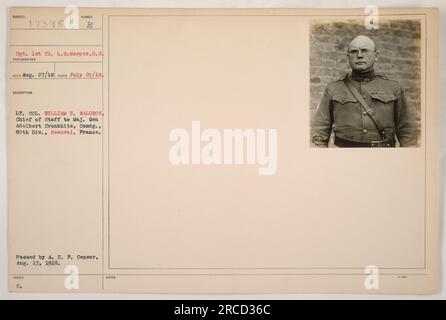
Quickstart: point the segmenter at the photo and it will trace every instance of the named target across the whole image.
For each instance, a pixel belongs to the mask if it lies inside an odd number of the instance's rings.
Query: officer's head
[[[351,68],[356,71],[362,72],[372,69],[375,62],[378,58],[378,53],[375,48],[375,44],[373,40],[367,36],[359,35],[351,41],[348,47],[347,54]]]

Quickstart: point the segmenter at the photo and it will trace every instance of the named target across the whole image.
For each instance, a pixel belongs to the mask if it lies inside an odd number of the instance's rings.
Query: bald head
[[[375,49],[375,45],[374,41],[370,38],[366,36],[362,35],[358,35],[360,36],[355,37],[350,43],[348,47],[349,51],[352,47],[359,48],[368,48],[369,50],[374,51]]]
[[[370,38],[363,35],[359,35],[353,39],[350,43],[348,47],[347,55],[349,59],[349,63],[351,67],[354,71],[361,72],[365,72],[373,69],[373,64],[377,61],[378,57],[378,53],[375,49],[375,45],[374,41]]]

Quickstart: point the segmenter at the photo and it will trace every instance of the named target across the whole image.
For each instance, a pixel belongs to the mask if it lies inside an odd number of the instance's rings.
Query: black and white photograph
[[[324,21],[313,21],[310,27],[310,83],[311,147],[375,148],[390,147],[419,147],[421,140],[421,26],[420,20],[412,19],[387,20],[383,19],[368,29],[363,20]]]

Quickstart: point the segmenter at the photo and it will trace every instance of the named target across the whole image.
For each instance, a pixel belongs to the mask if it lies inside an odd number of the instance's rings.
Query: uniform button
[[[368,97],[364,94],[363,97],[365,99]]]
[[[363,133],[367,133],[369,131],[367,129],[363,129]]]
[[[364,116],[368,114],[367,113],[366,111],[362,111],[362,113]]]

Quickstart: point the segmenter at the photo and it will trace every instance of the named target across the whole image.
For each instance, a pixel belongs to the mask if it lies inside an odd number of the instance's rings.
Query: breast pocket
[[[351,96],[345,93],[339,93],[332,96],[333,108],[333,112],[334,122],[337,127],[353,127],[361,125],[361,115],[358,102],[354,96]]]
[[[389,128],[394,126],[394,120],[395,102],[398,98],[392,93],[371,93],[372,107],[375,112],[375,116],[380,119],[381,123],[384,127]]]

